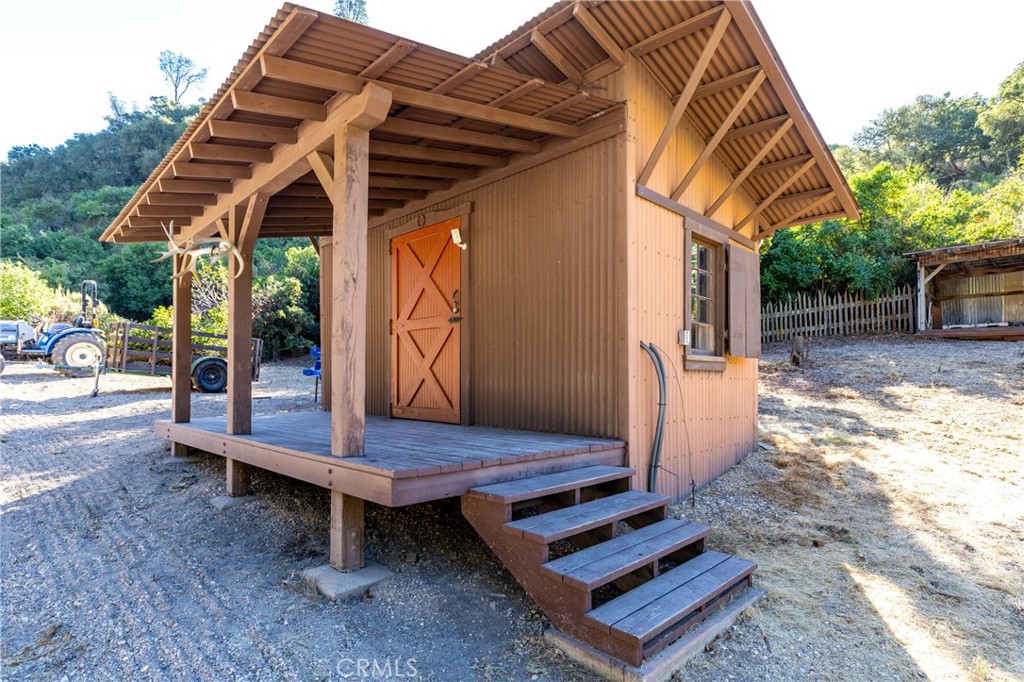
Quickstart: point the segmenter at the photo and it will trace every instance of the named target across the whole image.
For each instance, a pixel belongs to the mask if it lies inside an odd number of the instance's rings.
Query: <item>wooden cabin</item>
[[[906,254],[917,266],[917,332],[919,336],[938,338],[959,338],[1005,340],[1024,340],[1024,237],[982,243],[944,247]]]
[[[363,565],[363,502],[396,506],[461,495],[464,514],[562,632],[636,666],[749,585],[752,563],[704,548],[707,527],[666,518],[666,505],[727,470],[756,447],[759,334],[758,242],[780,229],[837,216],[858,218],[858,206],[749,2],[672,0],[663,2],[560,2],[470,59],[288,3],[275,15],[198,117],[102,236],[112,242],[158,241],[172,219],[178,244],[217,235],[238,247],[248,267],[231,264],[228,413],[217,419],[190,419],[188,363],[176,362],[171,418],[155,427],[179,449],[196,448],[224,456],[229,494],[246,494],[249,467],[261,467],[330,489],[332,497],[331,565],[346,572]],[[319,247],[322,283],[323,412],[252,415],[246,339],[251,337],[251,255],[255,239],[308,236]],[[175,356],[189,352],[190,277],[175,283]],[[551,543],[570,538],[578,552],[552,559]],[[603,604],[594,601],[594,590],[611,584],[622,596]],[[637,530],[619,536],[620,520]],[[522,520],[524,507],[544,512]]]

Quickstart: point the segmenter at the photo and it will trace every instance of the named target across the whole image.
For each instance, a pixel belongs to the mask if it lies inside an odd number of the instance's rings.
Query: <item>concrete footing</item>
[[[234,496],[222,495],[211,498],[211,504],[219,510],[224,510],[236,507],[255,501],[257,497],[253,495],[241,496]]]
[[[360,597],[373,585],[394,573],[382,565],[367,560],[363,568],[355,571],[347,572],[340,572],[328,565],[307,569],[302,572],[302,578],[326,597],[333,600]]]
[[[702,651],[706,645],[730,628],[743,612],[766,594],[764,590],[752,587],[736,597],[692,630],[646,661],[639,667],[631,666],[553,628],[548,628],[545,635],[549,642],[558,647],[571,659],[610,682],[667,682],[690,659]]]

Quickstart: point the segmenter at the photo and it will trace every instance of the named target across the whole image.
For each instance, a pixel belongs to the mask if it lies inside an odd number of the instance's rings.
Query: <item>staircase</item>
[[[462,499],[463,514],[560,631],[631,665],[638,666],[749,586],[755,563],[705,548],[708,526],[667,517],[668,497],[630,489],[631,468],[600,465],[473,488]]]

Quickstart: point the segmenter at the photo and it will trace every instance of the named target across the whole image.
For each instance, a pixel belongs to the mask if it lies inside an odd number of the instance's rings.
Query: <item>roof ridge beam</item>
[[[669,117],[662,132],[637,180],[638,184],[645,185],[650,178],[675,132],[702,78],[720,43],[731,20],[731,16],[728,12],[720,11],[714,15],[717,19],[715,26]]]
[[[668,28],[651,37],[644,40],[627,49],[634,57],[640,57],[660,48],[706,28],[718,22],[722,13],[728,14],[724,5],[720,5]]]
[[[768,141],[751,159],[741,171],[705,212],[708,217],[712,216],[723,206],[726,201],[756,169],[765,156],[769,153],[788,132],[794,123],[790,120],[782,125]]]
[[[762,71],[756,74],[732,109],[684,177],[671,195],[672,199],[678,201],[686,189],[722,142],[731,127],[750,101],[766,78],[766,74]]]

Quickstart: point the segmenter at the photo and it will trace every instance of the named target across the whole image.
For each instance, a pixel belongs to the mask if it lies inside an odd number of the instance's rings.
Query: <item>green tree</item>
[[[1024,154],[1024,63],[1021,63],[1001,84],[996,97],[989,103],[989,107],[978,116],[981,129],[992,139],[996,157],[1005,169],[1012,168]]]
[[[165,81],[172,87],[172,102],[179,106],[182,98],[192,85],[201,83],[207,78],[207,68],[198,68],[193,61],[185,55],[168,50],[163,50],[159,56],[159,67],[164,76]]]
[[[339,17],[362,24],[368,24],[369,20],[366,7],[366,0],[335,0],[334,10],[334,14]]]
[[[0,264],[0,319],[13,320],[30,320],[37,317],[45,317],[53,306],[54,293],[40,275],[23,264],[3,260]]]

